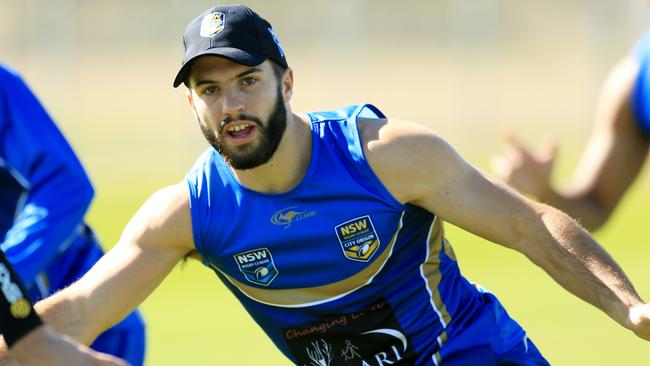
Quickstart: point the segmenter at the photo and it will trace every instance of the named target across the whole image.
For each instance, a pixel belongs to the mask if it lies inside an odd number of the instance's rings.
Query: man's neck
[[[239,170],[231,169],[239,182],[252,190],[265,193],[276,194],[287,192],[297,186],[303,178],[311,161],[311,128],[307,118],[290,112],[288,116],[286,129],[276,151],[269,161],[258,167],[246,170]]]

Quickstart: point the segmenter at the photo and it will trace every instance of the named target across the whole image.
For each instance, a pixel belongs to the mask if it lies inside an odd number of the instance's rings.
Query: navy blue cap
[[[255,66],[264,62],[267,58],[287,69],[287,64],[282,47],[270,24],[249,8],[243,5],[226,5],[212,7],[190,22],[185,31],[183,39],[185,51],[181,67],[176,76],[173,86],[176,87],[185,82],[192,62],[200,56],[213,55],[224,57],[242,65]]]

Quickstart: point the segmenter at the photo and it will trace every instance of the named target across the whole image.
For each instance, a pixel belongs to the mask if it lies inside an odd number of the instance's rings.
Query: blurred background
[[[387,115],[428,125],[446,138],[473,164],[489,172],[489,158],[503,148],[503,134],[513,131],[533,146],[554,138],[560,146],[556,181],[567,181],[592,125],[593,106],[608,69],[627,53],[650,23],[649,5],[641,0],[573,0],[569,1],[461,0],[411,1],[351,0],[310,1],[254,0],[246,3],[271,22],[282,43],[295,76],[294,111],[319,110],[362,102],[377,104]],[[170,87],[182,57],[182,32],[189,21],[215,3],[196,0],[85,1],[73,0],[0,0],[0,61],[21,71],[79,154],[98,191],[88,219],[109,249],[134,211],[155,190],[181,180],[197,156],[207,146],[186,104],[183,88]],[[524,257],[451,227],[448,232],[465,275],[496,293],[553,365],[648,365],[650,344],[643,342],[592,307],[569,295]],[[195,261],[178,266],[142,306],[149,330],[147,365],[290,365],[211,272]],[[646,229],[650,199],[650,179],[646,171],[633,187],[610,223],[595,236],[629,273],[643,297],[650,299],[650,234]]]

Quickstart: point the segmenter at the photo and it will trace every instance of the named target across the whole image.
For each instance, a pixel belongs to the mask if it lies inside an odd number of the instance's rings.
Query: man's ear
[[[193,96],[191,90],[192,89],[186,88],[186,97],[189,104],[192,108],[194,107],[193,102]]]
[[[292,96],[293,90],[293,72],[292,70],[289,66],[285,71],[282,79],[283,89],[282,87],[283,93],[283,98],[285,103],[290,101]]]

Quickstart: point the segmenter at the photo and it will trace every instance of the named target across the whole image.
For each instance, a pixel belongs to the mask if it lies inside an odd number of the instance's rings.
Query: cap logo
[[[282,57],[285,57],[284,54],[283,48],[280,43],[279,39],[273,31],[272,28],[267,28],[267,29],[278,48],[279,52]]]
[[[225,14],[221,12],[214,12],[205,15],[202,20],[200,30],[200,36],[209,38],[223,30],[225,25]]]

